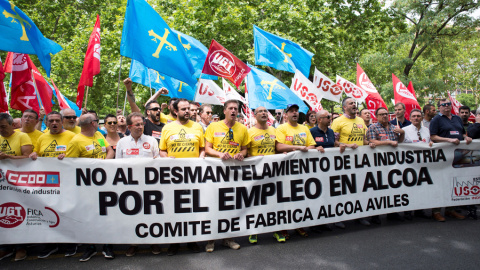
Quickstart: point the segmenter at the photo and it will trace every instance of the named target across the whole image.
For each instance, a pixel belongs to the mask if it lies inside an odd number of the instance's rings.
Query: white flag
[[[296,69],[295,75],[292,80],[292,83],[290,89],[299,97],[303,100],[307,102],[307,103],[313,110],[317,112],[324,109],[321,104],[322,97],[320,92],[314,85],[310,80],[303,75],[303,73]]]
[[[225,93],[214,81],[205,79],[200,79],[196,89],[195,102],[204,103],[215,105],[222,105],[225,103],[226,99]]]
[[[243,103],[247,103],[244,97],[241,96],[227,81],[223,78],[222,77],[223,87],[224,92],[225,90],[226,100],[237,100],[242,102]]]
[[[316,88],[318,89],[321,94],[322,98],[324,98],[332,101],[339,102],[343,91],[343,88],[330,79],[322,73],[315,68],[314,79],[313,83]]]
[[[352,97],[353,98],[359,103],[363,103],[368,95],[367,92],[363,89],[343,78],[337,75],[337,84],[341,86],[348,97]]]

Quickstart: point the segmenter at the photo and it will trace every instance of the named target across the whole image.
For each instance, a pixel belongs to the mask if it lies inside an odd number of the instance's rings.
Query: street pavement
[[[293,269],[297,270],[302,269],[478,269],[480,262],[480,220],[454,220],[448,217],[446,223],[435,222],[431,219],[416,218],[412,221],[391,221],[382,216],[382,225],[363,226],[353,221],[345,222],[346,229],[333,228],[333,231],[325,231],[318,233],[308,230],[310,237],[303,238],[291,231],[291,238],[285,244],[277,243],[270,233],[259,236],[257,245],[248,244],[248,237],[236,238],[237,242],[242,246],[240,250],[231,250],[221,245],[221,241],[217,241],[214,252],[193,254],[184,245],[176,256],[166,256],[167,245],[162,245],[162,254],[152,255],[148,245],[141,245],[138,254],[133,257],[125,257],[125,251],[129,245],[114,245],[116,257],[113,261],[105,259],[101,253],[101,245],[97,245],[98,254],[85,263],[78,260],[86,246],[79,247],[79,253],[73,257],[67,258],[61,253],[52,255],[46,259],[38,259],[39,246],[30,246],[28,259],[16,263],[12,257],[0,261],[0,269],[172,269]],[[202,250],[205,244],[201,242]]]

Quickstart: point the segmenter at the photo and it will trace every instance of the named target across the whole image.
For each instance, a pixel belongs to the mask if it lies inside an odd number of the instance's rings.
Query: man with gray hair
[[[73,137],[67,147],[66,158],[84,158],[107,159],[113,159],[114,155],[114,151],[112,148],[100,132],[97,132],[98,126],[98,120],[95,115],[89,113],[81,116],[79,121],[79,125],[81,128],[81,132]],[[81,263],[87,261],[97,253],[95,245],[88,245],[87,249],[80,259]],[[106,259],[114,259],[114,254],[111,245],[104,244],[103,253]]]
[[[198,122],[202,127],[204,131],[205,132],[212,119],[212,106],[208,104],[202,104],[200,107],[199,111],[199,115],[201,120]]]

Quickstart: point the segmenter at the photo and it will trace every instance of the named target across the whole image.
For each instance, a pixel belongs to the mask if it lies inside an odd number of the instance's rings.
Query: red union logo
[[[24,221],[26,216],[26,212],[24,208],[19,204],[13,202],[10,202],[0,205],[0,227],[7,228],[13,228],[18,226]]]
[[[416,101],[416,99],[414,95],[406,88],[405,87],[401,82],[398,82],[395,87],[396,92],[401,96],[407,98],[411,99]]]
[[[211,68],[214,72],[220,76],[225,77],[233,77],[236,71],[235,63],[233,57],[227,52],[221,50],[217,50],[211,54],[208,60],[208,62]]]
[[[7,182],[11,184],[16,186],[39,187],[60,187],[60,177],[59,172],[40,172],[42,171],[32,172],[26,171],[22,172],[12,171],[8,170],[6,174]]]

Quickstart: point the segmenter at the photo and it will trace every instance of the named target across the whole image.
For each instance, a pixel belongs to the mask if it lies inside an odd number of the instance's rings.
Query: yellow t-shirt
[[[79,134],[81,132],[81,128],[79,126],[75,126],[74,128],[70,130],[66,129],[67,130],[73,132],[75,134]],[[46,133],[49,132],[49,128],[47,128],[42,132]]]
[[[334,132],[339,134],[339,143],[355,143],[358,145],[364,145],[364,139],[365,133],[367,128],[363,119],[359,117],[355,117],[354,119],[350,119],[342,115],[334,120],[331,126],[331,128]]]
[[[298,124],[294,127],[289,124],[290,123],[286,123],[279,126],[276,131],[277,141],[284,144],[290,145],[309,146],[316,145],[316,144],[311,134],[309,129],[304,125]]]
[[[248,147],[248,152],[249,156],[267,155],[271,155],[275,154],[275,150],[276,132],[275,128],[270,126],[265,130],[260,129],[253,127],[248,130],[248,134],[250,139],[250,143]]]
[[[22,156],[22,154],[21,147],[27,145],[33,145],[31,140],[29,136],[26,134],[22,132],[18,131],[14,131],[14,132],[11,136],[7,137],[0,136],[0,151],[6,154],[16,156]]]
[[[167,124],[167,115],[163,114],[165,113],[160,113],[160,122],[166,124]]]
[[[27,133],[23,132],[28,135],[32,142],[33,147],[33,151],[36,151],[36,147],[38,138],[42,135],[44,134],[44,133],[40,131],[35,129],[33,132]],[[22,132],[21,130],[19,129],[15,129],[15,131]]]
[[[305,124],[305,126],[309,129],[313,128],[314,127],[316,126],[314,125]]]
[[[39,137],[37,141],[37,145],[36,147],[38,156],[43,157],[57,157],[61,154],[65,154],[69,143],[76,134],[70,131],[66,130],[59,134],[51,134],[50,132],[46,133]]]
[[[168,123],[175,122],[177,119],[173,117],[169,114],[167,115],[165,115],[166,122],[164,123]]]
[[[107,148],[109,145],[105,138],[101,133],[97,131],[93,137],[88,137],[82,134],[78,134],[74,136],[70,142],[67,147],[66,157],[71,157],[94,158],[98,158],[105,159],[107,154]]]
[[[203,129],[198,123],[191,121],[184,125],[179,125],[176,121],[168,124],[163,127],[162,132],[162,136],[159,145],[159,149],[164,151],[166,150],[169,156],[180,158],[188,158],[199,157],[199,148],[205,147],[205,142],[204,138]]]
[[[222,120],[218,122],[214,122],[209,125],[205,133],[205,140],[213,144],[213,149],[220,152],[229,152],[232,156],[240,152],[242,146],[246,146],[250,143],[247,128],[242,123],[236,122],[230,130]]]

